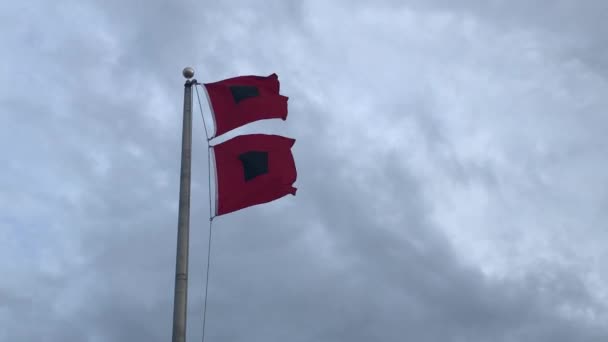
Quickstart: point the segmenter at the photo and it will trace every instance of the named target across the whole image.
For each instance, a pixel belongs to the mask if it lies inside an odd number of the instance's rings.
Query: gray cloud
[[[606,339],[606,276],[603,264],[606,191],[603,130],[606,86],[603,67],[591,58],[602,54],[605,25],[598,19],[599,1],[573,8],[566,0],[546,9],[542,20],[535,20],[536,7],[521,3],[427,2],[333,5],[318,1],[204,4],[196,2],[64,2],[48,5],[2,5],[3,78],[7,80],[0,94],[1,151],[6,161],[0,180],[0,273],[0,340],[159,341],[170,339],[175,252],[182,94],[180,68],[193,64],[201,82],[242,74],[280,74],[283,92],[290,97],[290,113],[287,122],[259,122],[229,135],[263,130],[296,137],[294,151],[298,168],[298,195],[222,217],[215,222],[207,331],[209,341],[251,340],[268,341],[404,341],[598,341]],[[189,340],[200,338],[208,214],[206,150],[199,112],[195,111],[193,168]]]

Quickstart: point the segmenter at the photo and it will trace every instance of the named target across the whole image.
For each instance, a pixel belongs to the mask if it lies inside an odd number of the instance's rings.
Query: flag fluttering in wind
[[[291,150],[296,140],[276,135],[253,134],[238,136],[225,142],[213,146],[217,176],[216,201],[216,215],[222,215],[251,206],[270,202],[290,194],[295,195],[297,189],[293,185],[297,177],[294,159]]]
[[[215,125],[215,137],[234,129],[259,120],[268,119],[279,119],[286,120],[288,109],[288,97],[279,94],[280,86],[277,74],[266,76],[240,76],[223,80],[217,82],[204,84],[209,100]]]
[[[216,191],[215,216],[219,216],[252,206],[273,201],[289,194],[296,195],[296,189],[292,186],[297,177],[295,164],[291,149],[296,140],[277,135],[252,134],[237,136],[225,142],[212,146],[215,159]],[[288,109],[288,97],[279,94],[280,86],[277,74],[266,76],[239,76],[212,83],[204,83],[216,128],[215,137],[253,122],[266,119],[279,119],[286,120]]]

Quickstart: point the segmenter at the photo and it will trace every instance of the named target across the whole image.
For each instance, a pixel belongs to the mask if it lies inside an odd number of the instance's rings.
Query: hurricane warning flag
[[[217,181],[216,196],[216,216],[222,215],[252,206],[273,201],[290,194],[295,196],[297,189],[293,185],[297,178],[295,163],[291,148],[296,140],[277,135],[252,134],[250,135],[241,135],[212,147],[214,155]]]
[[[240,76],[211,83],[204,83],[216,127],[215,136],[221,135],[229,131],[253,122],[266,119],[279,119],[286,120],[288,111],[288,97],[279,94],[280,86],[277,74],[272,74],[268,76]]]

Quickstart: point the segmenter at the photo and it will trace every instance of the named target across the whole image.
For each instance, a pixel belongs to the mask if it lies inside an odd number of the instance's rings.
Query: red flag
[[[216,128],[215,137],[241,126],[263,119],[279,119],[286,120],[288,109],[288,97],[279,94],[280,85],[277,74],[273,74],[266,77],[260,76],[241,76],[212,83],[204,84],[211,106]]]
[[[212,146],[215,158],[217,183],[216,194],[216,216],[222,215],[252,206],[273,201],[289,194],[295,195],[297,188],[292,186],[297,177],[297,173],[291,149],[296,140],[276,135],[252,134],[238,136],[222,143]]]

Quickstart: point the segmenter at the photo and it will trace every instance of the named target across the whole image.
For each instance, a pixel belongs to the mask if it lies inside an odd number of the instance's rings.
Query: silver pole
[[[191,163],[192,121],[192,85],[197,82],[191,79],[194,75],[194,70],[188,67],[183,70],[183,76],[187,79],[184,86],[183,128],[182,135],[182,145],[180,187],[177,239],[176,268],[174,300],[173,327],[172,342],[186,342],[187,305],[188,267],[189,233],[190,197]]]

